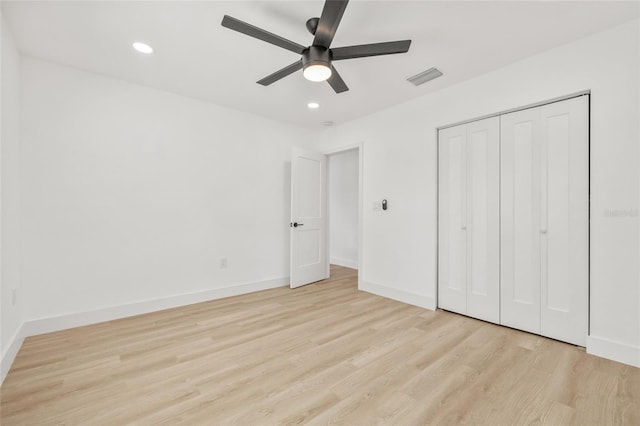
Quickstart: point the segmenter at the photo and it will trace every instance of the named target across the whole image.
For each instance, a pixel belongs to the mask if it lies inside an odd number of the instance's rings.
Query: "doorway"
[[[361,217],[361,147],[356,147],[335,152],[327,153],[327,201],[328,207],[327,256],[329,260],[331,277],[337,274],[345,273],[343,268],[358,270],[360,265]]]

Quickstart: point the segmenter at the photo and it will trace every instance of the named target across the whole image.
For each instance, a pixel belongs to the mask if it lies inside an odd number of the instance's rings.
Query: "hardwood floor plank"
[[[571,345],[443,311],[433,312],[357,290],[357,272],[348,268],[332,267],[332,279],[295,289],[278,288],[27,338],[0,390],[0,422],[3,426],[41,424],[79,424],[102,425],[139,424],[195,425],[386,424],[515,424],[640,425],[640,369],[594,357]]]

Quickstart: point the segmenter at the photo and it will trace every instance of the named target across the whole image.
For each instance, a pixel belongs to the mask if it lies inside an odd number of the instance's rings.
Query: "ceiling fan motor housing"
[[[323,65],[327,67],[331,67],[331,54],[329,49],[319,46],[310,46],[303,51],[302,56],[303,68],[314,65]]]

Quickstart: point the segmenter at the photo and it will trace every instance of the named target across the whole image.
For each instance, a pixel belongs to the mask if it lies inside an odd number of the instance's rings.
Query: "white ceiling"
[[[353,1],[348,5],[332,47],[407,39],[413,40],[409,53],[335,62],[336,67],[349,87],[349,92],[335,94],[327,83],[313,83],[305,80],[300,71],[266,88],[254,82],[300,58],[296,54],[222,27],[220,22],[225,13],[308,46],[313,39],[305,27],[306,20],[321,13],[323,0],[307,1],[197,2],[175,1],[140,2],[54,1],[3,1],[2,10],[22,52],[27,55],[205,100],[228,107],[299,125],[317,127],[327,120],[339,124],[487,72],[526,57],[638,17],[638,2],[563,2]],[[407,83],[406,78],[434,66],[444,73],[443,77],[419,87]],[[148,42],[157,51],[151,56],[142,56],[130,47],[135,40]],[[319,110],[308,110],[306,104],[312,100],[321,104]]]

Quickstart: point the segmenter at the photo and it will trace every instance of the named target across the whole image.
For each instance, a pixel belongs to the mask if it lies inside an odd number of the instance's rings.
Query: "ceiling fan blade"
[[[294,52],[300,54],[304,51],[305,47],[301,45],[262,29],[227,15],[224,15],[221,25],[225,27],[239,32]]]
[[[279,70],[272,74],[258,81],[257,83],[262,85],[267,86],[295,72],[303,68],[303,64],[301,58],[300,60]]]
[[[327,81],[336,93],[341,93],[349,90],[349,89],[335,68],[335,67],[331,66],[331,70],[332,72],[331,76]]]
[[[321,46],[327,48],[329,48],[348,3],[348,0],[326,0],[314,37],[313,44],[315,46]]]
[[[398,41],[359,45],[335,48],[331,49],[333,60],[340,60],[364,57],[384,55],[402,53],[406,53],[409,49],[412,40],[401,40],[403,41]]]

